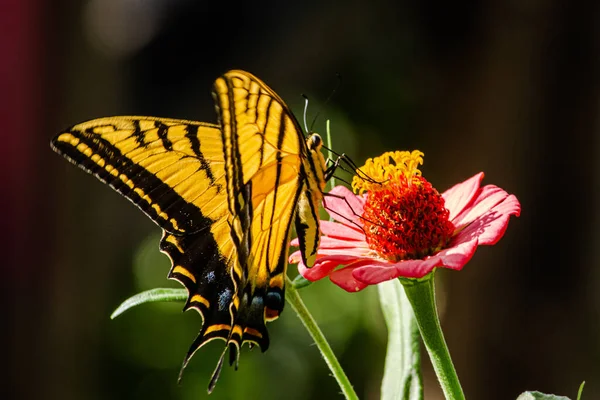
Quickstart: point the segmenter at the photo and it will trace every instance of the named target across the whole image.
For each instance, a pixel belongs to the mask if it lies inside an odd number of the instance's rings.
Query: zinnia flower
[[[328,276],[337,285],[350,292],[359,291],[367,286],[400,277],[421,278],[438,268],[461,270],[471,258],[479,245],[493,245],[503,236],[511,215],[520,216],[520,204],[516,197],[493,185],[479,186],[485,174],[480,173],[440,194],[421,174],[417,167],[423,162],[421,151],[386,153],[374,159],[369,159],[351,183],[358,196],[343,186],[334,187],[324,200],[324,207],[337,222],[320,221],[322,235],[315,265],[310,268],[304,265],[299,250],[290,255],[290,263],[298,263],[298,268],[303,277],[313,282]],[[299,245],[296,239],[291,245]]]

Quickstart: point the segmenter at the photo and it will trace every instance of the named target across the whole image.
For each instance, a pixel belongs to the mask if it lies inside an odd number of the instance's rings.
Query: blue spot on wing
[[[207,282],[207,283],[211,283],[215,282],[216,278],[215,273],[214,271],[210,271],[206,274],[205,278]]]
[[[222,311],[228,309],[230,302],[231,304],[232,298],[232,290],[228,288],[226,288],[219,294],[218,299],[218,303],[219,311]]]

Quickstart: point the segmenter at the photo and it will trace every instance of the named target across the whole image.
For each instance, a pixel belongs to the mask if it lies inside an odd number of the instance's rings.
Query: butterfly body
[[[73,126],[51,140],[53,149],[116,190],[135,204],[164,230],[159,249],[173,261],[169,277],[182,283],[190,293],[184,309],[195,309],[202,315],[202,327],[184,360],[184,367],[197,349],[215,339],[225,340],[227,344],[209,385],[210,392],[218,378],[226,350],[230,349],[229,363],[237,365],[242,343],[258,344],[263,352],[270,346],[265,322],[276,319],[283,309],[289,238],[293,219],[300,239],[300,248],[309,265],[314,261],[320,235],[317,211],[323,197],[325,161],[321,152],[321,138],[314,134],[305,139],[299,124],[281,98],[262,81],[246,71],[229,71],[215,81],[213,91],[219,124],[164,118],[129,116],[100,118]]]

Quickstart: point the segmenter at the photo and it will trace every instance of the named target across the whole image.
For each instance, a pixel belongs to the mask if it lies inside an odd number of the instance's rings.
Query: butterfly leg
[[[338,155],[334,162],[329,157],[326,162],[328,163],[332,163],[325,171],[324,177],[326,182],[327,181],[332,178],[334,174],[338,168],[342,170],[351,174],[356,174],[360,178],[369,182],[374,183],[381,183],[374,180],[363,172],[354,162],[351,158],[344,153]],[[347,165],[350,169],[347,168],[342,165],[342,162]],[[337,177],[336,177],[344,182],[348,183],[347,182]]]
[[[347,208],[353,216],[364,220],[364,218],[356,212],[345,197],[331,193],[324,193],[323,203],[323,207],[331,214],[335,214],[338,221],[346,221],[354,225],[359,229],[364,231],[362,227],[351,219],[344,211],[338,211],[327,206],[327,197],[332,197],[338,199],[343,200],[347,207]]]

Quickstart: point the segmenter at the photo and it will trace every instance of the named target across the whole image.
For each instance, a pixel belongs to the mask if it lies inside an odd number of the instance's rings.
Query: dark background
[[[101,399],[205,398],[205,389],[222,345],[212,344],[195,355],[179,387],[175,384],[180,363],[199,326],[201,317],[192,312],[181,314],[179,304],[144,305],[111,322],[108,315],[122,300],[144,289],[167,285],[168,259],[156,250],[160,230],[125,200],[50,151],[49,139],[67,126],[96,117],[125,114],[166,116],[213,122],[216,118],[210,92],[214,78],[231,68],[247,69],[266,81],[301,117],[304,93],[309,96],[309,120],[321,111],[314,128],[323,133],[326,119],[331,119],[335,149],[347,152],[359,163],[386,150],[419,148],[426,154],[422,173],[441,191],[483,170],[487,183],[494,183],[519,196],[523,216],[512,220],[505,236],[495,247],[481,248],[462,272],[440,272],[437,282],[443,328],[467,399],[514,399],[525,389],[575,396],[580,382],[587,381],[583,399],[600,398],[600,262],[599,161],[599,1],[405,1],[335,2],[323,1],[242,3],[174,0],[7,1],[0,6],[1,164],[3,227],[3,356],[2,398]],[[290,307],[269,327],[273,345],[267,353],[243,351],[239,371],[226,367],[211,399],[340,398],[339,389]],[[324,280],[301,291],[362,399],[378,399],[385,350],[386,332],[373,286],[358,294],[348,294]],[[425,399],[443,398],[424,353]],[[342,82],[329,104],[322,105],[338,83],[337,72]]]

